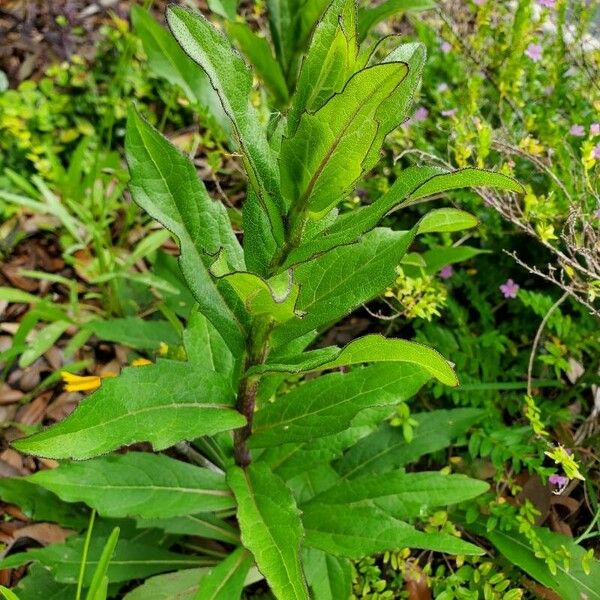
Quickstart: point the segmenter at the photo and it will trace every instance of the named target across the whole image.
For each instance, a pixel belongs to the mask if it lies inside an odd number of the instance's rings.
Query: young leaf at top
[[[134,200],[175,235],[180,243],[180,265],[187,282],[202,310],[225,339],[233,351],[239,351],[243,344],[242,333],[234,315],[217,288],[208,269],[222,248],[227,261],[233,268],[243,268],[243,258],[241,249],[233,232],[224,206],[209,197],[190,160],[184,156],[157,131],[144,121],[132,108],[129,113],[126,134],[126,153],[131,176],[130,187]]]
[[[252,75],[240,55],[233,49],[225,36],[211,25],[202,15],[172,4],[167,11],[167,20],[173,34],[187,54],[202,67],[208,76],[221,101],[226,114],[230,118],[235,136],[241,152],[250,183],[261,202],[262,208],[268,217],[274,239],[279,245],[283,240],[283,226],[281,216],[283,207],[280,196],[275,158],[268,143],[265,131],[260,122],[258,114],[251,102]]]
[[[38,472],[27,479],[55,493],[66,502],[84,502],[104,517],[160,517],[165,518],[199,512],[215,511],[233,508],[235,504],[226,484],[224,475],[160,455],[136,452],[130,452],[126,454],[98,458],[85,462],[64,463],[57,468]]]
[[[308,600],[308,594],[300,561],[300,546],[303,536],[303,530],[299,512],[295,504],[292,494],[279,477],[273,474],[265,464],[253,463],[245,470],[238,467],[231,468],[227,475],[228,483],[234,494],[238,505],[237,517],[240,525],[242,542],[253,554],[259,569],[270,585],[278,600]]]
[[[358,49],[356,37],[356,5],[354,0],[333,0],[318,23],[313,33],[308,51],[302,62],[301,69],[288,118],[288,135],[294,135],[301,117],[305,111],[313,113],[320,108],[333,95],[340,92],[354,71]]]
[[[363,173],[363,163],[377,134],[379,125],[376,114],[381,105],[395,90],[406,76],[409,68],[403,63],[388,63],[369,67],[353,75],[341,93],[335,95],[314,114],[304,113],[293,137],[284,140],[281,147],[280,160],[282,191],[288,207],[292,206],[296,213],[307,210],[317,217],[322,216],[338,203]]]

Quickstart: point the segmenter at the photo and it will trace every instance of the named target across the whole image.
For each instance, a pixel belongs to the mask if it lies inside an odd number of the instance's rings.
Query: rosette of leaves
[[[124,369],[119,377],[107,380],[62,422],[14,444],[21,451],[62,461],[58,468],[37,473],[31,480],[67,502],[84,502],[105,519],[135,519],[145,529],[143,559],[153,543],[162,548],[151,566],[132,568],[130,579],[140,580],[168,570],[172,573],[151,578],[128,597],[227,599],[240,598],[244,585],[263,577],[278,600],[349,597],[351,586],[350,561],[372,553],[407,547],[462,554],[479,554],[481,549],[453,535],[421,531],[417,520],[431,508],[459,503],[485,492],[487,484],[464,476],[433,472],[405,473],[406,451],[384,419],[432,378],[452,387],[459,383],[450,363],[435,350],[409,340],[367,335],[342,347],[313,348],[318,335],[387,288],[396,277],[396,269],[418,234],[425,232],[454,231],[477,224],[470,215],[455,209],[433,209],[407,232],[378,226],[388,212],[446,190],[474,185],[521,191],[516,181],[496,173],[468,169],[452,172],[428,167],[407,169],[384,195],[368,206],[343,214],[336,208],[377,161],[384,138],[406,118],[426,55],[419,44],[398,44],[386,53],[358,49],[354,0],[334,0],[319,20],[299,73],[290,110],[265,124],[251,99],[253,74],[225,36],[200,14],[172,6],[166,14],[172,33],[191,60],[205,73],[220,99],[248,180],[242,245],[234,233],[224,206],[209,196],[191,161],[131,109],[127,126],[126,151],[134,200],[178,239],[182,276],[196,302],[183,336],[187,361],[160,359],[154,365]],[[106,575],[109,592],[125,580],[123,557],[135,552],[140,536],[129,539],[123,529]],[[183,555],[169,550],[169,535],[187,533],[214,541],[205,554]],[[137,442],[151,443],[155,453],[138,451],[100,456]],[[160,452],[187,441],[189,463]],[[32,550],[9,564],[20,564],[30,556],[42,562],[46,550]],[[65,582],[68,558],[56,568]],[[74,556],[75,541],[63,555]]]

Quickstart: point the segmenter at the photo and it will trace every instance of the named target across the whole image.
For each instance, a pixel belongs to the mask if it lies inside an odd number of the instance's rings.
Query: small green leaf
[[[479,224],[477,218],[470,214],[464,211],[452,208],[441,208],[429,212],[419,221],[418,228],[418,233],[421,234],[436,232],[454,232],[475,227]]]
[[[160,529],[166,532],[181,535],[195,536],[204,538],[217,540],[236,545],[239,545],[239,532],[226,522],[210,513],[200,513],[181,517],[146,519],[137,519],[136,523],[138,528],[151,528]]]
[[[364,39],[371,28],[372,28],[378,23],[394,15],[409,11],[420,11],[435,8],[436,4],[433,0],[385,0],[373,8],[364,8],[359,11],[359,34],[360,40]]]
[[[303,553],[303,560],[306,570],[308,583],[313,600],[338,600],[352,597],[352,567],[349,560],[328,554],[313,548],[306,548]]]
[[[208,572],[208,568],[203,568],[191,569],[187,568],[176,572],[157,575],[146,580],[143,584],[127,593],[122,600],[194,600],[196,594],[201,580]]]
[[[29,481],[36,483],[53,492],[67,502],[84,502],[105,517],[123,517],[164,518],[189,514],[193,512],[206,512],[233,508],[235,504],[227,488],[224,475],[161,455],[137,452],[130,452],[126,454],[98,458],[84,462],[65,463],[54,469],[40,471],[29,477]]]
[[[243,545],[251,551],[255,558],[258,567],[266,579],[277,598],[281,600],[308,600],[308,594],[300,562],[300,545],[303,535],[303,531],[299,513],[291,493],[279,477],[273,474],[265,464],[253,463],[245,470],[233,466],[228,473],[228,482],[236,498],[238,505],[237,516],[240,526]]]
[[[20,600],[18,596],[13,592],[9,589],[5,587],[0,585],[0,592],[5,600]]]
[[[146,320],[136,317],[126,317],[124,318],[92,321],[85,324],[84,328],[98,337],[102,340],[116,342],[132,348],[148,350],[157,350],[161,343],[172,345],[179,343],[179,336],[168,321]]]
[[[19,366],[22,368],[28,367],[55,344],[55,343],[70,326],[71,322],[64,320],[60,320],[49,324],[39,330],[33,339],[28,343],[27,348],[20,357]]]
[[[115,549],[120,533],[119,527],[115,527],[106,542],[95,570],[87,593],[86,600],[106,600],[108,583],[107,570]]]

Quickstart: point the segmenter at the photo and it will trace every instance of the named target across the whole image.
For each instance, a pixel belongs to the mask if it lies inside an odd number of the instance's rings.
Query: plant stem
[[[250,376],[244,376],[239,384],[236,408],[246,419],[246,425],[234,431],[234,455],[236,463],[242,467],[248,466],[252,460],[246,443],[252,432],[252,428],[259,378]],[[258,320],[250,333],[248,345],[247,356],[244,367],[245,372],[254,365],[262,364],[267,358],[269,347],[269,338],[273,325],[271,321]]]
[[[76,600],[80,600],[83,588],[83,583],[89,549],[96,514],[96,510],[94,508],[91,513],[88,527],[84,543],[77,586],[76,595]]]

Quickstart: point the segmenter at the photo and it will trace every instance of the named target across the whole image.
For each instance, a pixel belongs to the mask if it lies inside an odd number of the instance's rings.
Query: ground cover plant
[[[7,598],[306,598],[596,598],[600,573],[593,551],[598,526],[592,417],[584,418],[598,376],[593,293],[581,277],[571,291],[579,305],[546,286],[533,293],[534,278],[520,279],[502,248],[514,222],[498,203],[532,203],[528,171],[494,162],[496,171],[482,169],[502,153],[458,159],[464,123],[456,122],[456,134],[429,121],[418,104],[437,98],[439,79],[457,78],[455,56],[441,77],[439,39],[456,15],[451,9],[396,19],[404,32],[381,39],[386,17],[434,8],[431,2],[384,2],[376,6],[336,0],[309,3],[303,12],[292,2],[271,2],[251,8],[223,2],[210,2],[211,16],[173,5],[166,13],[169,32],[141,5],[131,11],[135,48],[142,48],[163,106],[129,102],[126,127],[114,129],[116,150],[123,133],[128,174],[117,160],[121,184],[110,198],[98,248],[113,243],[117,212],[125,205],[130,213],[109,279],[85,279],[89,303],[81,304],[82,285],[57,275],[52,282],[69,290],[69,302],[55,306],[17,289],[0,288],[10,308],[27,305],[11,347],[0,356],[7,381],[57,352],[81,358],[115,343],[117,356],[103,372],[86,361],[68,363],[62,372],[67,391],[91,391],[67,417],[46,429],[19,419],[9,436],[33,475],[0,479],[0,499],[9,504],[8,522],[31,519],[48,528],[39,547],[10,543],[0,565],[16,585],[0,589]],[[63,232],[62,255],[69,256],[73,234],[93,227],[93,219],[69,227],[69,192],[47,172],[18,176],[8,167],[4,209],[19,220],[23,211],[54,211]],[[28,408],[59,383],[59,370],[18,400]],[[193,113],[198,115],[198,133],[161,135]],[[530,233],[544,246],[548,222],[529,212]],[[510,248],[536,266],[541,255],[515,240]],[[431,162],[430,155],[442,153],[448,138],[457,161]],[[457,207],[433,207],[432,201],[452,190]],[[484,3],[474,3],[462,14],[489,15]],[[128,229],[138,229],[139,248],[127,249]],[[85,172],[88,158],[81,149],[75,166]],[[28,270],[21,274],[38,282],[49,275]],[[93,168],[96,177],[111,175],[111,167]],[[595,193],[588,162],[585,185]],[[489,219],[490,205],[507,221]],[[524,1],[514,23],[532,8]],[[554,212],[555,228],[568,217]],[[125,180],[136,204],[127,204]],[[479,195],[488,201],[488,209],[473,201]],[[499,281],[503,269],[516,278]],[[115,279],[131,288],[124,296]],[[428,63],[424,43],[435,51]],[[73,375],[87,365],[90,376]]]

